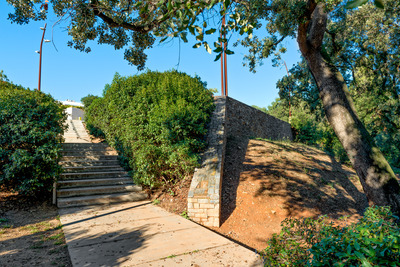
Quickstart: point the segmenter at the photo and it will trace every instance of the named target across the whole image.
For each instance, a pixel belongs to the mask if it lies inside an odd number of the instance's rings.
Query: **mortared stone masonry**
[[[200,167],[196,169],[193,177],[188,195],[188,215],[194,221],[207,226],[220,227],[221,195],[223,168],[227,138],[231,136],[253,138],[265,138],[275,140],[293,140],[290,124],[240,102],[229,97],[219,96],[214,99],[216,107],[214,111],[208,128],[207,141],[207,148],[202,156]]]

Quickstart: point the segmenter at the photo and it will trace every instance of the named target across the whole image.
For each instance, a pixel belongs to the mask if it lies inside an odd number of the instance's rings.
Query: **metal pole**
[[[226,96],[228,95],[227,82],[227,58],[226,56],[227,44],[225,40],[223,43],[222,40],[223,37],[226,41],[226,37],[225,31],[222,35],[223,30],[224,32],[225,22],[225,14],[222,19],[221,34],[220,33],[221,41],[221,46],[222,50],[221,59],[221,95],[225,95]]]
[[[224,94],[224,72],[223,55],[224,51],[222,51],[221,58],[220,57],[221,63],[221,96],[225,95]],[[221,48],[223,48],[222,37],[223,37],[222,32],[222,25],[221,27],[221,35],[220,33],[221,41]]]
[[[227,60],[226,53],[227,47],[227,43],[225,40],[224,45],[224,87],[225,85],[224,90],[225,96],[229,95],[228,94],[227,79]],[[224,38],[226,41],[226,35],[224,31]],[[223,22],[225,26],[225,17],[224,15],[224,19]]]
[[[38,91],[41,91],[41,71],[42,55],[42,47],[45,34],[47,23],[45,23],[45,27],[44,25],[43,32],[40,46],[39,55],[40,53],[39,68],[39,72],[38,87]]]

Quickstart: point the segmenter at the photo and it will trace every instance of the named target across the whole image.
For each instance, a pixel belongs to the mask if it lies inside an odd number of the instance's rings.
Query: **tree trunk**
[[[386,206],[390,206],[393,213],[400,215],[400,186],[393,171],[383,155],[377,147],[357,115],[346,84],[342,76],[338,70],[324,59],[321,53],[322,42],[326,28],[327,18],[327,14],[323,4],[317,4],[313,1],[309,1],[308,12],[305,22],[299,25],[297,40],[302,54],[306,60],[317,85],[327,118],[344,148],[359,178],[370,205]]]

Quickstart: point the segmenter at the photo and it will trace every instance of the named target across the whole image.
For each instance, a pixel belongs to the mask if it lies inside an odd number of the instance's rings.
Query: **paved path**
[[[203,227],[180,216],[169,213],[147,201],[127,203],[107,206],[67,208],[59,210],[61,220],[73,266],[191,266],[263,266],[255,253]]]

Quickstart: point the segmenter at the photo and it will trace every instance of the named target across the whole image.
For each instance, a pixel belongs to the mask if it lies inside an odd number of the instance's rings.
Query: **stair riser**
[[[102,175],[80,176],[76,176],[60,177],[60,181],[81,180],[100,179],[117,178],[131,178],[130,176],[126,174],[113,175],[109,174],[111,175]]]
[[[79,148],[109,148],[109,146],[103,143],[81,143],[77,144],[73,143],[63,143],[62,146],[65,149],[69,149],[74,148],[72,149]]]
[[[94,166],[114,166],[119,164],[119,161],[117,160],[110,160],[106,161],[89,161],[71,162],[68,161],[60,162],[60,164],[63,168],[74,167],[81,167],[85,166],[89,167]]]
[[[82,181],[70,181],[72,182],[65,181],[59,182],[57,183],[57,187],[58,189],[71,188],[88,187],[93,186],[99,186],[120,185],[134,185],[132,179],[127,178],[129,179],[118,179],[120,180],[112,179],[100,181],[93,180],[93,181],[84,180]]]
[[[105,155],[87,156],[79,155],[77,156],[64,156],[60,159],[63,161],[72,161],[95,160],[103,161],[114,160],[118,160],[118,156],[116,155]]]
[[[62,152],[66,151],[67,152],[78,152],[76,153],[85,152],[90,152],[95,151],[93,152],[102,151],[116,151],[112,148],[108,147],[88,147],[84,146],[80,147],[67,147],[63,146]],[[85,144],[87,143],[83,143],[81,144]]]
[[[142,192],[133,192],[135,193],[130,193],[123,196],[114,197],[102,198],[93,199],[87,200],[75,200],[63,199],[59,199],[57,206],[60,208],[75,207],[93,205],[103,205],[115,203],[127,202],[131,202],[144,200],[148,198],[148,195]]]
[[[85,196],[95,195],[108,194],[116,193],[135,192],[140,192],[142,188],[135,186],[128,186],[126,187],[116,188],[112,189],[108,188],[103,188],[101,187],[84,190],[68,191],[67,192],[59,191],[57,193],[57,197],[64,197]]]
[[[64,172],[67,173],[74,173],[93,172],[104,172],[111,171],[115,172],[116,171],[122,172],[125,170],[121,167],[99,166],[86,166],[82,167],[64,167]]]
[[[105,151],[101,150],[95,151],[78,151],[72,150],[74,151],[61,151],[62,156],[86,156],[86,157],[90,156],[94,156],[111,155],[118,155],[116,151]]]

